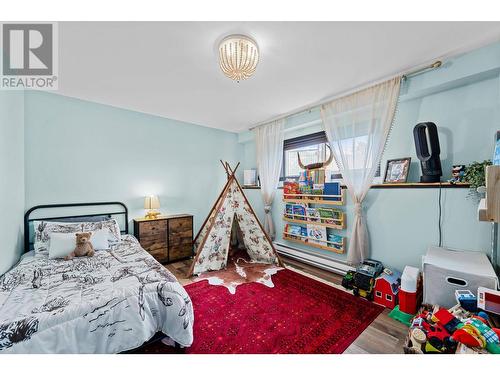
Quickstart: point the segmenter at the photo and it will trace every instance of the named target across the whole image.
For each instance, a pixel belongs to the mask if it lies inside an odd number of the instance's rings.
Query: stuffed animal
[[[65,260],[69,260],[75,257],[89,256],[93,256],[95,252],[93,246],[90,241],[92,234],[91,232],[83,232],[81,233],[76,233],[76,248],[69,255],[65,257]]]

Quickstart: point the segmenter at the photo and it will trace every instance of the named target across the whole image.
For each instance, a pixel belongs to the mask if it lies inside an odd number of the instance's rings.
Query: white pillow
[[[108,230],[109,234],[108,240],[112,243],[116,243],[121,241],[121,235],[120,228],[116,219],[108,219],[110,220],[95,222],[85,222],[83,228],[85,229],[82,231],[89,231],[93,232],[102,229]]]
[[[63,233],[53,232],[49,234],[49,259],[62,258],[69,254],[75,249],[76,245],[76,237],[74,233]]]
[[[92,234],[91,238],[91,242],[95,250],[108,250],[110,249],[109,242],[111,235],[108,229],[100,229],[95,231],[91,232]]]
[[[49,259],[62,258],[70,254],[76,248],[76,233],[61,233],[53,232],[49,234]],[[92,232],[91,242],[95,250],[109,250],[109,242],[108,240],[110,235],[108,229],[103,229]]]

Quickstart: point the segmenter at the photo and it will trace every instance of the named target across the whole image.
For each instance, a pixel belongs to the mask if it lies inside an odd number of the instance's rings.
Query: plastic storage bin
[[[436,247],[430,247],[423,259],[423,268],[424,286],[423,297],[424,303],[432,304],[436,304],[446,308],[456,305],[455,294],[455,290],[466,289],[470,290],[476,294],[478,287],[485,287],[493,289],[497,289],[498,283],[498,279],[489,260],[485,254],[481,252],[469,251],[459,251]]]

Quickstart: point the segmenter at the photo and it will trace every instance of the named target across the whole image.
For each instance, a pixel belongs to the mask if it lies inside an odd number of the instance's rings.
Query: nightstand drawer
[[[192,245],[190,244],[183,244],[185,245],[178,246],[174,246],[169,248],[169,261],[171,262],[176,260],[179,259],[191,257],[193,255],[192,250]]]
[[[147,250],[147,248],[151,247],[153,245],[157,244],[162,247],[167,247],[167,240],[165,235],[153,235],[155,236],[151,236],[141,237],[140,243],[143,248]]]
[[[169,239],[169,245],[171,246],[175,246],[188,245],[192,244],[192,231],[190,231],[185,233],[184,232],[183,236],[170,234]]]
[[[178,218],[169,220],[169,225],[168,223],[169,230],[169,234],[172,235],[178,235],[183,233],[187,233],[191,232],[191,236],[192,234],[192,226],[193,226],[191,217],[187,217],[185,218]]]
[[[152,245],[144,248],[147,252],[157,260],[161,262],[164,262],[168,260],[168,248],[165,246],[161,246],[161,244],[154,244]]]
[[[140,223],[139,228],[139,236],[144,237],[142,236],[147,236],[163,234],[165,233],[167,226],[167,221],[165,220],[153,220],[155,221],[144,222]]]

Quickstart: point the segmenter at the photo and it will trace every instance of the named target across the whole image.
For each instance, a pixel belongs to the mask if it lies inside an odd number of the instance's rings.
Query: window
[[[289,179],[298,179],[299,175],[302,170],[299,166],[297,153],[300,152],[301,161],[305,165],[327,160],[329,156],[329,150],[327,146],[328,141],[325,132],[323,131],[308,135],[290,139],[284,140],[284,147],[283,164],[281,181]],[[365,149],[368,143],[368,135],[364,135],[357,137],[343,140],[342,142],[355,142],[355,149],[357,154],[364,155]],[[331,179],[339,179],[342,177],[334,159],[326,170],[327,181]],[[355,155],[350,158],[348,154],[347,158],[354,161],[354,168],[359,169],[364,168],[362,156],[357,157]],[[380,164],[375,175],[380,177]]]
[[[298,152],[300,152],[301,161],[305,165],[327,160],[329,156],[329,151],[327,145],[327,140],[325,132],[319,132],[304,136],[285,140],[284,145],[282,180],[289,179],[298,179],[299,175],[302,170],[299,166],[298,161]],[[327,167],[327,176],[333,175],[333,178],[339,178],[338,169],[334,161]]]
[[[382,292],[380,291],[376,291],[375,293],[376,297],[381,298],[382,296]]]
[[[388,301],[392,301],[392,295],[386,294],[386,300]]]

